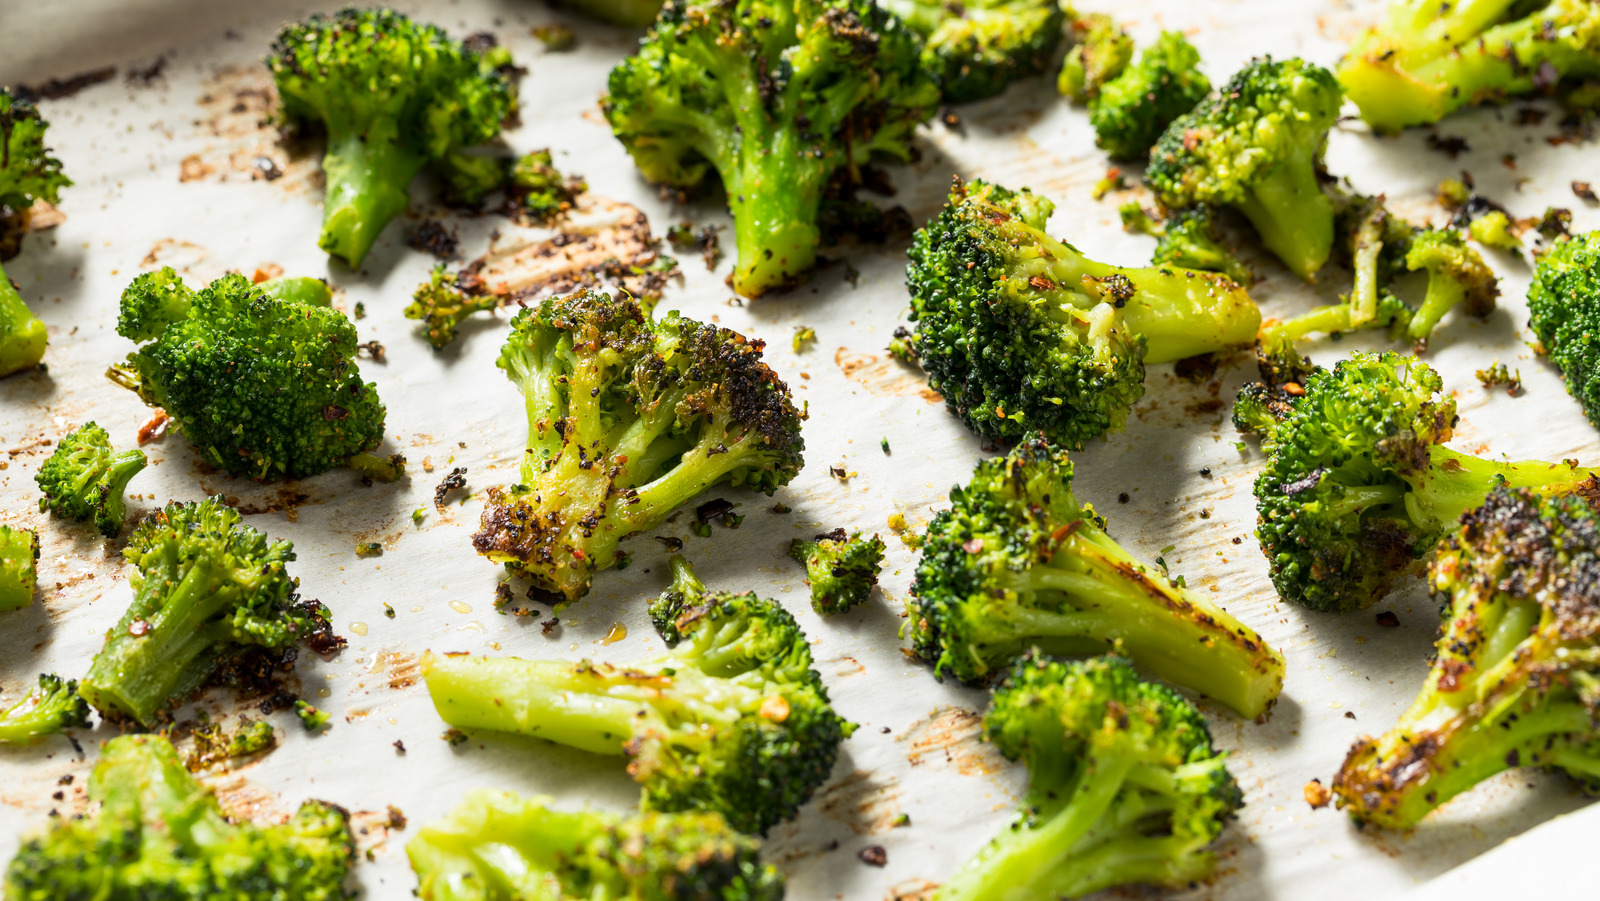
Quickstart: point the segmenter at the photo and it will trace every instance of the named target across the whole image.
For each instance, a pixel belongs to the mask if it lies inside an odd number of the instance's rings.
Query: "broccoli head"
[[[1494,310],[1499,291],[1497,278],[1478,252],[1466,243],[1460,232],[1452,229],[1426,229],[1413,237],[1405,258],[1407,270],[1425,272],[1427,276],[1426,295],[1411,317],[1405,333],[1419,352],[1426,348],[1433,329],[1448,311],[1459,306],[1467,313],[1479,319],[1487,318]]]
[[[499,299],[493,296],[473,297],[460,289],[444,264],[433,267],[429,280],[416,289],[413,300],[403,311],[406,318],[420,321],[423,334],[435,350],[441,350],[456,339],[458,326],[475,313],[498,309]]]
[[[170,268],[140,275],[123,293],[117,333],[144,345],[107,373],[113,381],[136,392],[147,404],[163,408],[209,464],[256,479],[315,476],[379,445],[386,413],[373,384],[362,382],[357,360],[357,333],[351,321],[333,307],[275,296],[272,282],[254,286],[243,275],[227,274],[196,293]]]
[[[512,87],[494,63],[432,25],[417,23],[390,8],[351,9],[287,25],[277,36],[266,62],[275,80],[284,118],[289,124],[323,129],[328,142],[323,164],[327,184],[323,226],[318,246],[357,268],[384,227],[407,206],[410,183],[425,165],[442,160],[454,150],[488,141],[498,135],[514,104]]]
[[[1498,772],[1522,766],[1545,766],[1563,770],[1590,788],[1600,787],[1600,558],[1600,519],[1576,496],[1545,500],[1528,491],[1497,487],[1481,507],[1463,516],[1461,526],[1441,545],[1429,570],[1429,586],[1442,603],[1441,631],[1424,687],[1396,725],[1379,738],[1363,737],[1353,745],[1332,786],[1339,803],[1358,821],[1409,829],[1432,810]]]
[[[847,536],[844,529],[840,528],[811,540],[795,539],[790,546],[790,555],[805,566],[810,584],[812,605],[818,613],[826,615],[842,613],[866,601],[877,583],[886,545],[876,534],[866,539],[859,531]]]
[[[571,209],[575,199],[587,189],[587,184],[582,178],[565,176],[554,167],[551,151],[545,149],[531,152],[519,158],[512,167],[508,189],[518,199],[521,212],[536,222],[547,222]]]
[[[0,612],[31,606],[36,585],[36,562],[39,555],[38,535],[33,531],[0,524]]]
[[[854,178],[860,166],[877,157],[907,161],[913,128],[932,117],[939,100],[939,86],[921,63],[922,41],[899,18],[868,0],[670,0],[635,54],[612,70],[604,110],[614,132],[648,180],[679,189],[696,189],[717,173],[736,223],[737,259],[730,281],[737,292],[752,297],[790,284],[813,267],[820,236],[817,213],[829,180],[842,169]]]
[[[1562,373],[1569,393],[1579,404],[1591,422],[1600,425],[1600,232],[1591,232],[1555,243],[1538,261],[1528,295],[1529,325],[1545,353]]]
[[[1318,173],[1329,130],[1337,118],[1341,102],[1340,86],[1331,72],[1299,59],[1280,61],[1259,58],[1234,75],[1219,95],[1173,121],[1152,150],[1145,178],[1166,206],[1177,210],[1205,203],[1237,209],[1252,223],[1265,246],[1301,277],[1310,280],[1329,258],[1334,242],[1334,208],[1319,182]]]
[[[716,484],[744,486],[770,494],[793,478],[803,465],[802,415],[794,407],[787,387],[761,359],[762,342],[671,314],[652,322],[635,300],[585,290],[519,311],[497,363],[524,395],[530,432],[517,485],[491,490],[473,546],[482,554],[526,573],[541,588],[572,602],[587,593],[594,572],[616,565],[620,539],[655,526],[702,491]]]
[[[624,817],[595,810],[565,811],[552,807],[553,799],[477,789],[444,819],[427,825],[406,846],[406,852],[418,876],[422,901],[510,901],[543,897],[613,899],[635,898],[656,901],[782,901],[786,885],[781,871],[760,861],[759,841],[730,829],[725,819],[716,812],[644,813]]]
[[[1232,421],[1238,433],[1260,435],[1265,440],[1292,411],[1296,401],[1304,395],[1304,386],[1309,376],[1319,368],[1298,353],[1291,338],[1280,335],[1268,335],[1257,348],[1257,363],[1261,379],[1242,385],[1232,409]]]
[[[89,727],[89,707],[77,692],[77,681],[65,680],[50,674],[41,674],[35,686],[15,704],[0,713],[0,743],[29,744],[49,735],[59,734],[68,729]]]
[[[1179,888],[1212,875],[1218,859],[1208,848],[1243,805],[1243,794],[1226,767],[1226,752],[1215,750],[1205,719],[1186,699],[1168,687],[1141,681],[1127,661],[1111,655],[1073,663],[1032,655],[1018,661],[994,693],[984,719],[984,735],[1009,759],[1025,762],[1029,779],[1017,819],[939,889],[932,901],[976,901],[993,898],[1074,898],[1114,886],[1137,883]]]
[[[1220,237],[1213,208],[1203,205],[1173,212],[1165,222],[1152,257],[1152,266],[1172,266],[1199,271],[1220,273],[1242,286],[1251,284],[1255,279],[1254,273]]]
[[[1118,76],[1132,62],[1135,45],[1130,35],[1109,16],[1098,13],[1080,14],[1063,3],[1069,30],[1073,39],[1073,45],[1066,55],[1057,83],[1059,93],[1076,102],[1087,102],[1097,95],[1104,85]]]
[[[1042,73],[1049,66],[1063,35],[1063,13],[1056,0],[981,0],[960,4],[926,0],[887,0],[882,4],[927,41],[922,51],[923,68],[934,74],[946,102],[963,103],[997,96],[1018,79]]]
[[[1198,69],[1200,54],[1179,31],[1164,31],[1155,43],[1142,51],[1137,62],[1127,67],[1115,78],[1105,83],[1089,103],[1090,121],[1096,132],[1096,143],[1114,160],[1139,161],[1144,159],[1171,122],[1203,101],[1211,89],[1211,81]]]
[[[92,518],[104,536],[113,537],[121,531],[125,514],[124,492],[129,481],[147,466],[147,458],[142,450],[134,449],[119,454],[114,451],[108,433],[92,421],[63,437],[52,454],[41,467],[35,478],[41,490],[40,507],[81,522]]]
[[[191,901],[224,898],[234,901],[341,901],[347,897],[342,885],[353,861],[355,845],[346,810],[326,802],[306,801],[286,823],[267,825],[229,819],[211,791],[192,777],[165,736],[132,735],[114,738],[105,745],[86,786],[91,812],[81,817],[54,817],[45,832],[25,840],[7,871],[5,897],[11,901],[74,901],[80,899]]]
[[[431,171],[440,184],[442,197],[445,203],[455,207],[475,210],[481,207],[488,195],[506,187],[510,178],[512,162],[501,157],[454,151],[448,153],[433,164]]]
[[[48,125],[32,103],[15,96],[10,90],[0,86],[0,217],[24,216],[35,201],[58,202],[60,189],[73,184],[62,172],[61,162],[51,155],[43,141]],[[46,326],[26,307],[19,290],[0,268],[0,377],[37,366],[42,359],[47,342]]]

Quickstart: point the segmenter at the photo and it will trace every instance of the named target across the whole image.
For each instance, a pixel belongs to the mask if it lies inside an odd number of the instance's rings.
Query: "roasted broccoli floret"
[[[830,774],[841,742],[855,727],[834,713],[813,662],[805,634],[779,603],[747,593],[708,591],[681,557],[673,557],[673,586],[650,606],[651,619],[671,650],[662,657],[620,664],[425,654],[420,668],[440,717],[454,727],[520,733],[599,754],[628,755],[630,774],[642,784],[645,811],[716,811],[741,833],[760,834],[793,815]]]
[[[1367,122],[1377,131],[1397,131],[1408,126],[1437,122],[1458,109],[1478,103],[1494,103],[1553,89],[1558,83],[1600,77],[1600,7],[1588,0],[1392,0],[1385,18],[1355,41],[1337,70],[1339,79]]]
[[[1090,121],[1095,130],[1097,143],[1113,160],[1142,161],[1171,122],[1203,101],[1211,89],[1211,81],[1198,69],[1200,54],[1178,31],[1164,31],[1156,42],[1142,51],[1137,62],[1127,67],[1115,78],[1105,83],[1089,103]]]
[[[1073,9],[1064,6],[1073,44],[1066,56],[1057,83],[1059,92],[1076,102],[1086,102],[1098,94],[1104,84],[1117,77],[1132,60],[1135,47],[1133,40],[1111,17],[1100,13],[1079,14]]]
[[[612,70],[604,110],[613,130],[648,180],[676,188],[694,190],[718,175],[734,218],[738,257],[730,280],[735,291],[751,297],[788,285],[813,267],[819,239],[818,209],[828,182],[841,168],[852,174],[874,157],[907,161],[914,127],[932,117],[939,100],[939,87],[920,61],[922,42],[901,20],[868,0],[671,0],[633,55]]]
[[[41,674],[36,685],[14,705],[0,712],[0,743],[29,744],[49,735],[59,734],[68,729],[89,727],[89,706],[78,694],[76,680],[64,680],[52,674]]]
[[[327,187],[320,248],[358,268],[383,227],[406,208],[410,183],[425,165],[444,159],[455,150],[488,141],[500,133],[502,122],[513,109],[513,88],[492,62],[432,25],[417,23],[388,8],[349,9],[287,25],[277,36],[266,62],[274,77],[286,123],[324,130],[328,141],[323,166]]]
[[[122,555],[139,570],[128,581],[135,599],[94,658],[80,692],[103,715],[128,717],[143,725],[152,725],[168,705],[204,685],[222,664],[251,649],[285,651],[301,640],[325,647],[340,642],[331,636],[327,609],[315,601],[300,602],[284,566],[295,557],[290,541],[274,541],[243,522],[239,513],[214,496],[198,503],[172,503],[141,521],[130,536]]]
[[[547,222],[571,209],[578,196],[587,190],[587,183],[580,177],[568,177],[555,168],[551,152],[547,149],[532,151],[519,158],[512,167],[508,189],[519,201],[520,211],[536,222]]]
[[[52,454],[34,477],[43,494],[39,507],[79,521],[93,520],[104,536],[113,537],[121,531],[125,515],[124,492],[129,481],[146,467],[148,461],[143,451],[137,449],[115,453],[108,433],[91,420],[62,438]]]
[[[1455,400],[1443,392],[1439,374],[1412,356],[1358,353],[1328,369],[1311,372],[1287,416],[1264,436],[1269,462],[1254,484],[1259,520],[1257,535],[1280,596],[1317,611],[1346,611],[1365,607],[1382,598],[1414,560],[1426,557],[1462,514],[1480,505],[1498,484],[1562,495],[1596,484],[1592,472],[1564,463],[1487,461],[1445,447],[1457,418]]]
[[[1200,271],[1221,273],[1239,285],[1246,286],[1255,280],[1254,272],[1220,239],[1212,208],[1202,205],[1174,212],[1164,223],[1156,223],[1136,200],[1119,208],[1124,230],[1151,235],[1159,239],[1151,260],[1154,267],[1171,266]]]
[[[1304,395],[1304,385],[1311,374],[1319,368],[1297,352],[1292,338],[1276,335],[1267,337],[1257,348],[1257,361],[1260,379],[1241,386],[1232,410],[1232,422],[1239,433],[1261,435],[1265,444],[1280,422],[1289,415],[1298,399]]]
[[[489,194],[506,188],[510,178],[512,162],[500,156],[473,154],[452,150],[435,162],[429,169],[439,181],[443,199],[448,205],[474,210],[480,208]]]
[[[663,5],[662,0],[559,0],[558,6],[575,10],[609,23],[630,28],[642,28],[651,24],[657,16]]]
[[[1236,208],[1253,224],[1264,245],[1300,277],[1310,280],[1329,258],[1334,242],[1334,208],[1319,183],[1318,173],[1329,130],[1337,118],[1341,101],[1339,85],[1331,72],[1297,58],[1278,62],[1268,58],[1254,61],[1232,77],[1219,95],[1173,121],[1152,150],[1145,178],[1166,206],[1175,210],[1206,204]]]
[[[91,812],[79,817],[53,817],[45,832],[25,840],[6,872],[7,901],[66,901],[72,899],[195,901],[224,898],[233,901],[343,901],[347,896],[342,886],[355,856],[348,812],[328,802],[306,800],[286,823],[267,825],[229,819],[210,790],[189,775],[167,738],[150,734],[116,737],[105,745],[86,786]]]
[[[886,545],[876,534],[867,539],[858,531],[847,536],[844,529],[840,528],[811,540],[795,539],[790,546],[790,555],[805,566],[810,584],[812,605],[819,614],[829,615],[842,613],[866,601],[877,583]]]
[[[1410,828],[1432,810],[1497,773],[1524,765],[1562,769],[1591,789],[1600,784],[1600,631],[1600,593],[1600,521],[1582,499],[1571,496],[1545,501],[1530,491],[1497,488],[1480,508],[1463,516],[1461,527],[1442,544],[1429,570],[1429,585],[1442,604],[1441,630],[1426,683],[1392,730],[1377,738],[1363,737],[1353,745],[1332,786],[1339,803],[1357,820],[1394,828]]]
[[[1427,272],[1426,295],[1410,319],[1405,335],[1419,350],[1425,349],[1434,328],[1448,311],[1459,306],[1468,314],[1481,319],[1493,313],[1499,292],[1497,278],[1475,249],[1468,246],[1458,230],[1447,229],[1427,229],[1413,237],[1405,258],[1407,270]]]
[[[760,861],[758,840],[731,830],[722,815],[713,812],[655,813],[620,816],[595,810],[566,811],[553,807],[553,798],[480,790],[470,793],[445,819],[426,825],[405,847],[419,881],[422,901],[514,901],[537,898],[649,899],[653,901],[782,901],[786,881],[779,870]]]
[[[36,582],[36,562],[39,555],[38,535],[33,531],[0,524],[0,612],[22,608],[32,605]]]
[[[497,363],[524,395],[530,432],[518,484],[491,490],[473,546],[483,555],[527,573],[539,587],[572,602],[587,593],[594,573],[617,564],[619,540],[657,525],[700,492],[716,484],[744,486],[769,494],[792,479],[803,465],[800,414],[793,405],[787,387],[761,359],[761,342],[671,313],[652,323],[635,300],[586,290],[519,311]]]
[[[61,163],[45,148],[44,137],[48,125],[32,103],[14,96],[10,90],[0,86],[0,218],[23,216],[36,201],[59,202],[59,190],[73,184],[62,172]],[[46,326],[29,310],[16,286],[0,267],[0,378],[39,365],[47,343]]]
[[[1055,205],[1025,189],[1015,192],[981,181],[957,182],[942,213],[914,235],[906,277],[917,327],[913,342],[932,387],[943,395],[950,409],[985,437],[1011,441],[1033,429],[1068,447],[1122,428],[1130,407],[1143,394],[1144,362],[1163,362],[1253,343],[1260,321],[1259,311],[1243,290],[1227,278],[1168,267],[1127,269],[1091,261],[1070,245],[1051,239],[1043,229]]]
[[[122,295],[117,333],[144,345],[106,373],[115,382],[138,393],[147,404],[163,408],[208,463],[256,479],[315,476],[381,443],[386,412],[373,384],[362,381],[357,361],[357,333],[352,323],[333,307],[274,296],[272,282],[255,285],[239,274],[225,275],[197,293],[189,289],[171,267],[138,276]]]
[[[961,103],[980,100],[999,95],[1016,80],[1044,72],[1051,62],[1063,35],[1063,13],[1056,0],[977,0],[960,4],[928,0],[879,0],[926,42],[922,52],[922,67],[934,74],[946,102]]]
[[[1591,232],[1555,243],[1538,262],[1528,294],[1529,325],[1544,352],[1562,373],[1569,393],[1579,404],[1591,422],[1600,425],[1600,232]]]
[[[475,313],[498,309],[499,299],[494,296],[472,297],[458,287],[455,279],[443,263],[433,267],[429,280],[415,290],[413,302],[404,309],[405,318],[421,321],[421,331],[435,350],[440,350],[456,339],[458,326]]]
[[[984,720],[984,735],[1008,758],[1025,762],[1029,779],[1017,819],[940,888],[933,901],[977,901],[994,898],[1073,898],[1122,884],[1143,883],[1178,888],[1212,875],[1218,859],[1208,848],[1243,804],[1243,794],[1225,765],[1227,753],[1215,750],[1204,718],[1186,699],[1168,687],[1141,681],[1126,660],[1108,655],[1073,664],[1032,655],[1018,661],[994,694]]]
[[[969,484],[951,488],[951,509],[939,512],[929,525],[916,572],[908,624],[915,654],[934,665],[935,675],[981,686],[1032,647],[1054,654],[1083,655],[1116,649],[1159,677],[1206,694],[1250,718],[1263,713],[1282,690],[1284,658],[1252,630],[1202,596],[1137,560],[1107,534],[1105,521],[1072,493],[1073,468],[1065,453],[1037,436],[1028,436],[1007,455],[979,463]]]

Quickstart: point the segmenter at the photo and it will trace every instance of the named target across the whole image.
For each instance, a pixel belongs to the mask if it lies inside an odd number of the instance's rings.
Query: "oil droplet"
[[[609,645],[625,639],[629,633],[626,626],[619,622],[615,622],[608,633],[600,642],[604,645]]]
[[[486,633],[486,630],[482,623],[474,621],[459,627],[459,631],[474,631],[480,633]]]
[[[421,605],[417,605],[410,608],[410,612],[420,612],[424,609]]]
[[[363,636],[367,635],[368,631],[368,625],[363,622],[352,622],[349,627],[352,632],[358,635]]]
[[[331,689],[326,687],[318,688],[316,693],[319,698],[326,698],[331,697],[332,693]]]
[[[501,644],[498,642],[493,641],[487,643],[487,646],[494,650],[498,651],[502,649]]]
[[[449,606],[457,612],[463,614],[467,614],[473,611],[471,606],[459,600],[454,600],[449,602]]]

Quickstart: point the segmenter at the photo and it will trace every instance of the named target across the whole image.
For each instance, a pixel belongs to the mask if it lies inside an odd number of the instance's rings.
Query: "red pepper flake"
[[[975,537],[964,542],[962,546],[965,551],[970,554],[975,554],[980,553],[983,549],[983,543],[981,539]]]
[[[1043,276],[1036,275],[1029,279],[1030,286],[1037,290],[1044,291],[1053,290],[1056,286],[1054,282]]]
[[[130,624],[128,630],[129,634],[136,637],[143,636],[149,631],[150,625],[147,621],[140,619]]]

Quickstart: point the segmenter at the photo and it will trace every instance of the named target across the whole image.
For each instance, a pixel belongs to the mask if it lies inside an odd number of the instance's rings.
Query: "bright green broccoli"
[[[849,535],[841,528],[811,540],[795,539],[790,545],[790,555],[807,568],[812,604],[818,614],[831,615],[845,612],[867,600],[877,583],[886,545],[876,534],[867,539],[858,531]]]
[[[1016,822],[989,843],[934,894],[933,901],[977,901],[994,898],[1074,898],[1114,886],[1139,883],[1180,888],[1214,873],[1218,858],[1208,848],[1243,805],[1243,794],[1225,765],[1227,753],[1215,750],[1204,718],[1186,699],[1168,687],[1141,681],[1126,660],[1109,655],[1073,664],[1032,655],[1018,661],[994,694],[984,720],[984,735],[1008,758],[1025,762],[1029,779]]]
[[[1171,266],[1199,271],[1221,273],[1243,287],[1255,281],[1254,272],[1224,242],[1219,235],[1213,209],[1204,205],[1174,212],[1164,223],[1156,223],[1137,201],[1130,201],[1119,208],[1124,229],[1131,232],[1147,234],[1159,239],[1152,257],[1152,266]]]
[[[48,125],[32,103],[14,96],[10,90],[0,86],[0,217],[23,216],[36,201],[59,202],[59,190],[73,184],[62,172],[61,162],[52,156],[43,141]],[[26,307],[19,290],[0,268],[0,378],[39,365],[47,343],[46,326]]]
[[[569,210],[578,196],[587,190],[587,183],[580,177],[567,177],[555,168],[551,153],[548,149],[532,151],[518,159],[512,167],[508,189],[517,199],[521,211],[535,222],[544,223]]]
[[[192,901],[223,899],[230,901],[343,901],[347,896],[342,884],[355,857],[348,812],[328,802],[306,801],[286,823],[267,825],[229,819],[210,790],[190,776],[165,736],[131,735],[114,738],[105,745],[86,786],[91,812],[79,817],[53,817],[45,832],[25,840],[6,872],[7,901],[74,901],[78,899]]]
[[[31,606],[36,585],[36,562],[39,555],[38,535],[33,531],[0,524],[0,612]]]
[[[303,700],[296,699],[293,706],[293,711],[300,720],[304,729],[308,732],[316,732],[328,724],[332,716]]]
[[[958,180],[942,213],[914,235],[907,275],[916,330],[913,342],[932,387],[943,395],[950,409],[985,437],[1011,441],[1033,429],[1068,447],[1122,428],[1131,405],[1143,395],[1144,362],[1162,362],[1254,343],[1261,314],[1244,291],[1226,277],[1166,267],[1127,269],[1095,262],[1043,231],[1054,204],[1024,189],[1015,192],[979,180],[964,185]]]
[[[171,268],[139,275],[122,295],[117,333],[144,345],[107,373],[113,381],[136,392],[147,404],[163,408],[208,463],[256,479],[315,476],[379,445],[386,413],[373,384],[362,382],[357,362],[357,333],[351,321],[332,307],[275,296],[273,282],[255,285],[239,274],[225,275],[197,293],[189,289]],[[306,296],[296,289],[288,297]]]
[[[429,280],[415,290],[413,302],[404,309],[405,318],[421,321],[421,331],[435,350],[441,350],[456,339],[458,326],[475,313],[498,309],[499,299],[493,296],[472,297],[458,287],[454,278],[443,263],[433,267]]]
[[[907,161],[913,129],[933,116],[939,101],[939,87],[920,61],[922,42],[901,20],[869,0],[671,0],[633,55],[612,70],[604,111],[615,133],[648,180],[679,189],[696,189],[718,175],[734,218],[738,257],[730,280],[735,291],[752,297],[790,284],[813,267],[820,236],[817,214],[828,182],[841,169],[852,174],[875,157]]]
[[[524,394],[529,434],[517,485],[491,489],[474,544],[479,553],[528,574],[537,586],[571,603],[588,592],[594,572],[616,565],[620,539],[658,525],[681,506],[714,484],[745,486],[769,494],[795,477],[803,464],[802,414],[793,407],[788,388],[761,359],[761,345],[733,332],[670,314],[652,322],[635,300],[585,290],[519,311],[497,364]]]
[[[1529,325],[1545,353],[1561,372],[1572,397],[1576,399],[1591,422],[1600,425],[1600,232],[1591,232],[1556,243],[1539,259],[1528,294]]]
[[[15,704],[0,713],[0,744],[30,744],[48,735],[60,734],[68,729],[89,727],[89,706],[77,693],[77,681],[63,680],[54,675],[41,674],[35,686]]]
[[[1131,63],[1135,46],[1132,38],[1109,16],[1097,13],[1081,14],[1063,4],[1074,44],[1066,55],[1057,83],[1059,93],[1076,102],[1083,103],[1095,97],[1106,83],[1116,78]]]
[[[405,847],[420,884],[422,901],[516,901],[535,898],[644,899],[651,901],[782,901],[786,881],[779,870],[760,861],[758,840],[731,830],[720,813],[643,813],[625,817],[594,810],[562,811],[547,797],[523,798],[509,793],[480,790],[472,792],[444,819],[425,826]]]
[[[1407,270],[1425,272],[1427,276],[1426,294],[1410,320],[1405,335],[1419,351],[1425,349],[1434,328],[1446,313],[1457,306],[1470,315],[1482,319],[1493,313],[1499,293],[1497,278],[1476,250],[1467,245],[1459,231],[1448,229],[1426,229],[1413,237],[1405,258]]]
[[[323,166],[327,184],[323,227],[318,246],[358,268],[383,227],[406,208],[410,183],[425,165],[445,159],[452,152],[496,137],[514,104],[512,87],[492,62],[431,25],[417,23],[388,8],[346,9],[331,15],[314,14],[302,22],[289,24],[278,35],[266,60],[277,87],[286,123],[324,130],[328,141]]]
[[[1334,208],[1319,183],[1318,173],[1329,130],[1338,117],[1341,100],[1340,86],[1331,72],[1299,59],[1278,62],[1268,58],[1254,61],[1234,75],[1219,95],[1173,121],[1152,150],[1145,178],[1167,207],[1178,210],[1204,203],[1238,209],[1253,224],[1264,244],[1300,277],[1310,280],[1328,259],[1334,244]]]
[[[663,0],[558,0],[557,6],[569,8],[606,22],[628,28],[643,28],[654,22],[663,4]]]
[[[1180,32],[1164,31],[1156,42],[1142,51],[1136,63],[1128,66],[1115,78],[1105,83],[1089,102],[1090,121],[1096,132],[1096,143],[1114,160],[1140,161],[1144,159],[1171,122],[1203,101],[1211,89],[1211,81],[1198,69],[1200,54]]]
[[[121,531],[125,514],[124,492],[129,481],[147,466],[145,452],[137,449],[115,454],[108,432],[91,421],[64,436],[34,478],[42,491],[40,510],[49,509],[59,515],[80,521],[92,519],[104,536],[113,537]]]
[[[450,726],[526,734],[597,754],[628,755],[630,774],[642,784],[645,811],[716,811],[741,833],[760,834],[792,816],[831,773],[840,744],[855,728],[834,713],[813,662],[806,636],[780,604],[756,595],[707,590],[682,557],[673,557],[671,588],[650,605],[651,618],[671,650],[659,658],[622,664],[425,654],[420,667],[437,712]]]
[[[1018,79],[1044,72],[1050,64],[1063,35],[1063,13],[1056,0],[979,0],[963,3],[950,3],[937,0],[883,0],[883,4],[925,40],[921,64],[936,77],[944,101],[961,104],[997,96]]]

